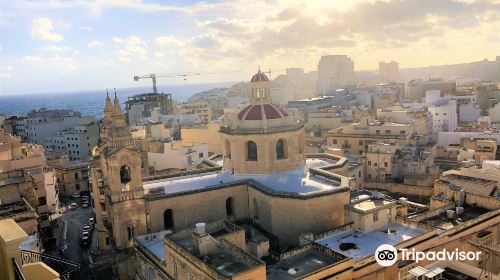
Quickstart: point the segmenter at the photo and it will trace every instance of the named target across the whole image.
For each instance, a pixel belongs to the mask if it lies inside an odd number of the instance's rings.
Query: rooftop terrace
[[[332,235],[314,241],[333,250],[349,257],[352,257],[355,262],[368,256],[373,255],[379,245],[384,244],[389,244],[394,245],[417,236],[424,233],[424,229],[417,228],[397,223],[390,223],[378,229],[367,232],[360,232],[352,229],[336,233]]]
[[[467,222],[491,211],[485,208],[464,205],[464,209],[462,214],[455,214],[453,218],[448,218],[446,211],[440,213],[440,214],[421,220],[419,223],[427,225],[438,228],[446,229],[450,229],[456,226]]]
[[[310,169],[327,169],[337,162],[328,158],[308,158],[305,164],[298,169],[282,172],[270,174],[234,174],[230,171],[224,170],[217,172],[197,174],[190,176],[172,178],[146,182],[143,186],[146,193],[153,191],[157,194],[159,189],[163,190],[162,194],[172,194],[191,191],[208,189],[233,184],[243,184],[251,182],[257,187],[269,192],[285,195],[307,195],[338,190],[348,186],[342,184],[342,179],[348,179],[346,178],[326,171],[322,174],[313,173]],[[319,175],[327,175],[331,174],[333,178],[328,178]],[[215,162],[220,164],[221,160]]]
[[[314,250],[306,250],[306,251],[297,255],[291,257],[283,261],[277,263],[267,268],[266,275],[267,273],[267,279],[273,280],[290,279],[296,279],[318,270],[322,268],[326,267],[337,262],[337,260],[321,252]]]

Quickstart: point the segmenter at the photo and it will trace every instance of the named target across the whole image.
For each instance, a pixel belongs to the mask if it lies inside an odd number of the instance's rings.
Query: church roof
[[[269,81],[268,77],[263,73],[262,73],[259,68],[259,71],[251,78],[251,82],[258,82],[265,81]]]
[[[252,120],[273,119],[277,119],[287,117],[288,113],[284,109],[277,105],[273,104],[258,104],[256,105],[249,105],[240,111],[237,116],[239,120]]]

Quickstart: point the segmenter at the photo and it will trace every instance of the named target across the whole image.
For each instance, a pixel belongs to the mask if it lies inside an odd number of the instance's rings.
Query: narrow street
[[[83,280],[94,280],[95,278],[94,272],[91,268],[89,260],[89,247],[84,247],[80,246],[80,237],[83,224],[88,224],[89,220],[92,216],[92,207],[84,208],[81,206],[80,199],[73,199],[69,200],[65,200],[64,205],[76,202],[79,207],[73,210],[67,209],[61,215],[58,222],[58,245],[57,251],[51,253],[53,254],[80,264],[81,278]],[[92,242],[91,246],[96,246],[94,237],[92,234]]]

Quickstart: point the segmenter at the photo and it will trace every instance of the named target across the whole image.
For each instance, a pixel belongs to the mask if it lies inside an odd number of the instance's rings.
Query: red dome
[[[251,82],[258,82],[265,81],[269,81],[268,77],[263,73],[260,70],[252,77]]]
[[[289,116],[288,115],[287,112],[282,108],[274,104],[264,104],[260,105],[249,105],[239,112],[237,116],[239,120],[261,120],[265,117],[267,119],[277,119]]]

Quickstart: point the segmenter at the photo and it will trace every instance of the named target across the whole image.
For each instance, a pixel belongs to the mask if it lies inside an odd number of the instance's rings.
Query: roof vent
[[[200,235],[204,235],[206,233],[205,228],[206,227],[205,223],[196,223],[196,233]]]

